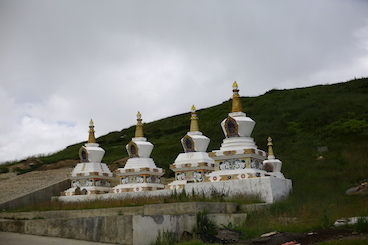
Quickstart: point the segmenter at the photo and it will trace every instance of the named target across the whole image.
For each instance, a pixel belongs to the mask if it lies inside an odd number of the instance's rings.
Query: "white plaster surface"
[[[267,203],[271,203],[286,198],[292,190],[292,181],[289,179],[282,179],[274,177],[259,177],[257,178],[253,178],[241,180],[234,180],[214,182],[205,182],[189,183],[185,185],[185,190],[188,195],[192,195],[192,189],[196,193],[200,194],[204,193],[209,196],[213,190],[219,193],[223,193],[227,196],[242,195],[250,194],[254,195],[258,195],[261,199]],[[112,199],[116,198],[121,199],[135,197],[142,197],[167,196],[171,194],[173,190],[167,189],[163,190],[140,192],[114,193],[93,195],[61,196],[57,199],[64,202],[84,201],[98,199]]]
[[[237,123],[238,125],[238,132],[239,136],[244,136],[249,137],[251,134],[254,128],[255,124],[256,124],[254,120],[249,117],[248,118],[244,112],[236,112],[234,113],[229,113],[229,116],[233,118]],[[223,130],[225,137],[226,135],[225,122],[227,118],[226,118],[221,122],[221,126]]]
[[[153,149],[153,144],[150,142],[144,137],[136,137],[132,138],[132,140],[137,146],[138,148],[138,153],[139,157],[144,158],[149,158],[151,153]],[[126,147],[127,150],[129,153],[128,148],[129,143]]]
[[[175,160],[174,164],[172,164],[176,166],[176,168],[182,168],[181,164],[185,164],[189,163],[192,164],[192,167],[197,167],[198,165],[198,163],[209,163],[209,166],[214,163],[214,160],[208,156],[208,153],[204,152],[189,152],[187,153],[180,153]]]
[[[227,196],[243,195],[246,194],[257,195],[264,201],[268,203],[272,203],[276,201],[287,197],[292,189],[292,183],[290,179],[282,179],[274,177],[259,177],[257,178],[252,178],[240,180],[233,180],[213,182],[189,183],[185,186],[185,190],[187,194],[191,194],[194,189],[195,194],[196,193],[210,195],[213,190],[219,193],[223,193]]]
[[[162,170],[162,169],[157,167],[154,162],[152,158],[144,158],[139,157],[135,158],[129,158],[124,168],[119,168],[119,170],[131,169],[144,168],[156,168]]]
[[[78,163],[71,173],[71,177],[76,177],[80,179],[83,179],[83,176],[77,176],[78,173],[83,173],[85,177],[90,175],[90,172],[98,172],[101,177],[103,177],[103,173],[108,174],[109,177],[111,178],[113,174],[112,173],[109,169],[105,163],[97,162],[87,162],[83,163]]]
[[[270,156],[269,159],[263,161],[263,163],[264,165],[268,163],[268,164],[272,165],[274,169],[273,172],[281,172],[282,164],[282,162],[278,159],[270,159]]]
[[[84,147],[87,150],[88,154],[88,161],[91,162],[101,162],[102,159],[105,153],[105,150],[98,146],[100,145],[96,143],[86,143]]]
[[[210,141],[210,139],[202,134],[203,133],[199,131],[195,131],[193,132],[188,132],[187,135],[188,135],[193,139],[194,143],[194,147],[195,151],[200,152],[205,152],[207,149],[208,145]],[[181,141],[183,145],[183,137]]]
[[[234,150],[253,149],[257,149],[257,147],[252,137],[233,137],[229,138],[224,138],[220,148],[220,151],[230,151]]]

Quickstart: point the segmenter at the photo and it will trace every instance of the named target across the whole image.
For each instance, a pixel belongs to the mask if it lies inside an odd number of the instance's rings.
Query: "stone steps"
[[[68,174],[70,174],[73,168],[60,168],[62,169],[57,169],[42,171],[34,171],[3,180],[0,181],[0,204],[28,194],[33,192],[44,188],[57,183],[64,180],[69,179]]]

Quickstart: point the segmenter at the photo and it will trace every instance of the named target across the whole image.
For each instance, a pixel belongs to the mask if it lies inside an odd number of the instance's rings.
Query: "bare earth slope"
[[[41,189],[64,180],[68,179],[68,174],[70,174],[73,168],[62,168],[60,169],[55,169],[43,171],[34,171],[3,180],[0,181],[0,203],[3,203],[9,201],[27,194]]]

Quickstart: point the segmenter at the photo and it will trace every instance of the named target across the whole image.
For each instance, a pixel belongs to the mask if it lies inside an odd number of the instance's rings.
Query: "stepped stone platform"
[[[50,187],[63,183],[60,187],[61,191],[63,191],[64,185],[70,185],[70,181],[68,176],[71,172],[73,168],[60,168],[62,169],[57,169],[42,171],[34,171],[20,175],[15,176],[4,180],[0,180],[0,208],[8,210],[10,208],[15,208],[17,202],[11,202],[23,197],[27,196],[30,202],[36,201],[32,199],[35,199],[41,201],[42,197],[36,196],[36,198],[32,198],[32,193],[37,193]],[[47,191],[45,194],[45,200],[51,200],[51,195],[59,195],[58,190],[60,188],[54,187],[50,196],[48,196]],[[18,200],[20,205],[27,204],[26,202]]]

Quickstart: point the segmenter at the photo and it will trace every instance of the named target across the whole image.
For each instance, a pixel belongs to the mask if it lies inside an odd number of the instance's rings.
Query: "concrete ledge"
[[[98,216],[106,216],[129,215],[144,215],[144,206],[138,206],[136,207],[119,207],[115,208],[95,209],[70,210],[41,211],[27,212],[4,212],[0,213],[0,218],[13,219],[40,219],[38,218],[47,219],[73,218],[91,217]]]
[[[167,214],[171,215],[186,214],[196,214],[200,211],[207,210],[207,213],[236,213],[238,206],[236,203],[228,202],[183,202],[181,203],[174,203],[160,204],[144,205],[144,215],[154,215]]]
[[[183,215],[181,214],[195,215],[200,211],[206,210],[208,214],[230,214],[239,212],[244,213],[269,205],[267,204],[256,204],[238,205],[237,203],[229,202],[183,202],[179,203],[154,204],[132,207],[121,207],[111,208],[93,209],[71,210],[40,211],[28,212],[0,212],[0,218],[11,219],[41,219],[76,218],[86,217],[103,216],[130,215]]]

